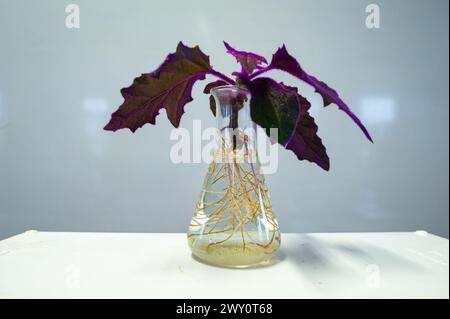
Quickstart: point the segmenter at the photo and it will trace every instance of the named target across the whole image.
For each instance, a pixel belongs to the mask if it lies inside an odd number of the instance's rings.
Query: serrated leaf
[[[284,44],[283,47],[278,49],[273,56],[268,69],[278,69],[286,72],[302,80],[310,85],[322,96],[325,106],[334,103],[352,119],[360,128],[368,139],[372,141],[370,134],[360,120],[342,100],[334,89],[331,88],[323,82],[305,72],[296,59],[289,54]]]
[[[329,158],[326,152],[326,149],[322,142],[321,138],[317,135],[318,127],[315,122],[313,117],[309,113],[309,109],[311,105],[307,99],[298,94],[298,97],[300,112],[294,133],[285,148],[293,151],[299,160],[306,160],[316,164],[320,167],[327,171],[329,170],[330,166]]]
[[[281,84],[269,78],[262,77],[252,80],[247,86],[251,93],[251,99],[250,103],[252,120],[266,130],[267,135],[270,137],[270,128],[278,128],[278,143],[284,145],[288,142],[294,131],[299,113],[299,106],[296,92],[291,91],[287,89]]]
[[[165,108],[170,121],[175,127],[179,126],[181,117],[184,112],[184,106],[192,100],[191,92],[193,86],[197,80],[203,80],[206,74],[212,71],[209,61],[209,57],[202,52],[198,46],[191,48],[180,42],[177,47],[176,52],[169,55],[159,68],[150,73],[144,74],[134,80],[133,84],[129,87],[122,89],[121,92],[125,100],[118,110],[112,114],[110,122],[106,125],[104,129],[114,131],[124,128],[128,128],[133,132],[147,123],[155,124],[155,120],[161,109]]]
[[[246,75],[250,75],[254,70],[259,68],[262,63],[266,63],[267,65],[267,62],[265,58],[261,56],[251,52],[241,51],[237,50],[232,47],[226,42],[224,40],[224,44],[227,50],[227,52],[234,56],[239,63],[241,64],[243,71]]]

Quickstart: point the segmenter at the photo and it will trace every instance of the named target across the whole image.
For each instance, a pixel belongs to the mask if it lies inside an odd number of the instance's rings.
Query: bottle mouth
[[[236,85],[221,85],[210,90],[211,94],[220,96],[221,95],[228,95],[237,96],[241,95],[245,96],[250,94],[250,91],[244,88],[240,87]]]

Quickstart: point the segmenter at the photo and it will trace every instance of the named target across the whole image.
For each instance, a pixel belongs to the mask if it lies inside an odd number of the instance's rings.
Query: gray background
[[[280,149],[280,167],[277,174],[268,176],[267,180],[281,229],[285,232],[384,231],[410,231],[422,229],[448,237],[449,219],[449,82],[448,1],[373,1],[381,7],[381,30],[368,30],[365,25],[367,1],[75,1],[81,8],[81,29],[65,28],[65,1],[0,1],[0,239],[29,229],[72,231],[186,232],[206,169],[206,164],[174,165],[169,159],[171,126],[164,113],[158,117],[156,127],[148,125],[134,134],[124,130],[114,133],[101,130],[122,99],[119,91],[141,73],[153,70],[176,45],[179,40],[191,46],[197,44],[209,55],[214,66],[229,74],[237,68],[233,58],[225,53],[221,40],[226,40],[238,48],[257,52],[269,58],[276,48],[284,43],[308,71],[333,86],[366,124],[375,141],[373,145],[366,141],[356,126],[334,105],[323,110],[320,97],[309,87],[301,85],[303,92],[314,105],[313,112],[320,127],[320,132],[331,158],[331,172],[326,172],[307,162],[298,162],[292,153]],[[187,106],[181,125],[191,130],[193,119],[201,119],[204,126],[215,125],[208,109],[208,98],[201,93],[203,85],[196,84],[193,96],[196,100]],[[287,84],[298,84],[296,80],[286,75],[272,73]]]

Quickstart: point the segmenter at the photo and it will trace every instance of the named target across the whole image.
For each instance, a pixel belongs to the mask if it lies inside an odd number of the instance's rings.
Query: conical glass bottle
[[[270,263],[280,245],[280,234],[277,222],[272,207],[264,177],[260,170],[260,166],[256,150],[256,127],[250,116],[250,94],[247,90],[234,86],[222,86],[211,90],[212,95],[215,101],[218,130],[218,147],[209,166],[196,207],[196,211],[192,217],[188,232],[188,242],[194,256],[202,261],[216,265],[230,267],[244,267],[255,266]]]

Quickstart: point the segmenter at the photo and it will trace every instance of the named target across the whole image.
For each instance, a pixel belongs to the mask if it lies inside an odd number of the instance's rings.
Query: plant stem
[[[208,72],[208,73],[217,77],[221,79],[227,83],[233,85],[237,83],[234,80],[219,72],[214,70],[212,70]]]
[[[272,70],[272,67],[268,66],[268,67],[261,69],[255,72],[249,76],[249,79],[252,79],[262,74],[271,70]]]

